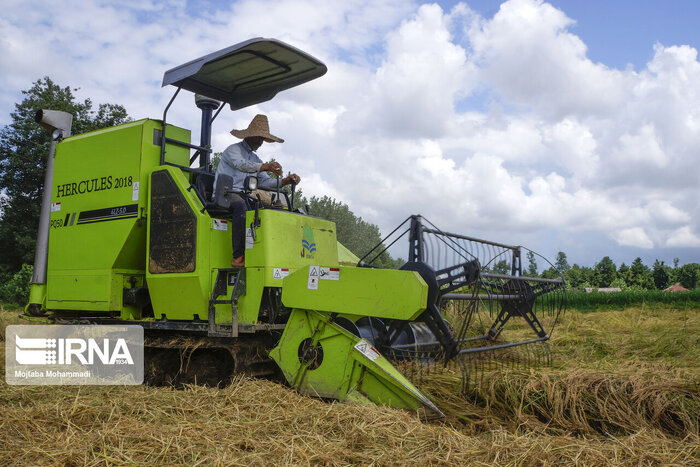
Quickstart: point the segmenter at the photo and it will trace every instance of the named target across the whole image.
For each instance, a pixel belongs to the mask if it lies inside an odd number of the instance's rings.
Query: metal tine
[[[469,376],[467,380],[467,385],[466,391],[474,388],[480,386],[479,377],[479,368],[478,359],[476,355],[469,357],[468,366]]]
[[[481,386],[480,376],[479,369],[483,368],[483,364],[480,364],[476,356],[470,360],[470,373],[471,383],[475,388]]]
[[[462,395],[467,395],[469,386],[469,381],[470,373],[464,361],[464,359],[460,359],[461,363],[461,367],[460,368],[462,376],[461,383],[461,389]]]
[[[462,344],[467,336],[467,332],[470,326],[473,317],[474,307],[477,303],[476,301],[471,301],[468,303],[461,301],[450,300],[445,302],[449,302],[451,309],[454,310],[454,315],[456,319],[460,319],[461,323],[456,334],[458,346],[461,350]],[[472,295],[476,294],[476,286],[472,290]],[[452,323],[453,327],[457,326],[457,323]]]
[[[542,342],[540,346],[540,350],[542,354],[542,364],[543,366],[547,366],[551,365],[551,356],[549,344],[546,342]]]
[[[536,370],[539,370],[543,364],[541,350],[539,343],[538,343],[528,347],[531,347],[530,351],[532,358],[531,367]]]
[[[472,386],[474,388],[481,386],[481,382],[479,380],[481,376],[479,370],[483,368],[484,363],[479,363],[478,357],[479,356],[475,355],[470,358],[470,368],[469,366],[470,374],[470,380],[469,382]]]
[[[488,366],[491,359],[488,355],[489,351],[486,351],[480,355],[475,355],[472,361],[472,373],[473,383],[475,387],[481,386],[483,373],[489,370]]]
[[[465,356],[457,359],[458,361],[461,374],[461,391],[462,395],[466,395],[468,393],[470,373],[468,366],[468,358],[469,357]]]
[[[456,359],[458,363],[461,374],[461,391],[462,395],[466,395],[468,391],[469,385],[470,372],[468,368],[469,360],[468,356],[462,356]]]
[[[541,360],[541,364],[540,367],[544,367],[549,366],[551,362],[550,361],[548,351],[548,346],[546,342],[542,342],[538,347],[539,347],[540,356]]]
[[[532,365],[534,369],[539,370],[541,367],[543,363],[541,350],[541,346],[539,345],[533,345],[531,350],[533,357],[533,365]]]

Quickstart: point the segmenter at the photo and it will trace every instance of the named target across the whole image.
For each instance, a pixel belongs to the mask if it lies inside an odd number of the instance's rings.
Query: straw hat
[[[244,139],[248,137],[262,137],[264,141],[270,143],[274,142],[283,143],[284,140],[275,136],[270,133],[268,119],[266,115],[258,114],[253,119],[247,128],[243,130],[230,130],[232,135],[241,139]]]

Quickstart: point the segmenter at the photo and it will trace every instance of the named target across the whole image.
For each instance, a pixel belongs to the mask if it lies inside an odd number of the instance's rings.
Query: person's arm
[[[257,175],[258,179],[258,187],[262,189],[269,190],[275,190],[277,187],[277,179],[269,176],[267,172],[271,172],[278,175],[278,176],[282,174],[282,166],[277,162],[272,162],[268,163],[262,163],[260,167],[260,171]],[[280,179],[280,186],[283,186],[282,181]]]
[[[277,186],[277,179],[270,177],[265,173],[261,172],[258,177],[258,186],[264,189],[271,190],[275,190]],[[298,184],[300,181],[300,177],[296,174],[291,174],[288,176],[280,179],[280,187],[288,185],[292,183]]]
[[[258,187],[262,189],[269,190],[276,190],[277,186],[277,179],[269,176],[266,171],[262,171],[257,175],[258,179]]]

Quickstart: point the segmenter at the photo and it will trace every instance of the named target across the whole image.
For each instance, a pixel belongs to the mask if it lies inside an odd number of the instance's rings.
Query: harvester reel
[[[463,373],[463,388],[466,392],[481,372],[504,365],[531,365],[549,361],[549,349],[546,343],[565,304],[564,279],[544,279],[523,276],[520,259],[522,247],[506,245],[442,231],[420,216],[412,216],[403,223],[410,222],[410,226],[401,234],[409,233],[409,262],[400,269],[418,272],[429,287],[427,308],[415,322],[390,322],[383,351],[395,361],[414,360],[420,366],[430,363],[458,367]],[[504,330],[511,327],[518,329],[518,318],[522,318],[526,327],[520,326],[515,340],[504,339]],[[420,367],[414,372],[419,376],[425,373]],[[390,236],[400,230],[400,225],[383,242],[388,242]],[[522,335],[529,329],[532,335],[528,338]],[[543,317],[551,318],[549,322],[541,321]],[[451,325],[444,319],[449,317]]]

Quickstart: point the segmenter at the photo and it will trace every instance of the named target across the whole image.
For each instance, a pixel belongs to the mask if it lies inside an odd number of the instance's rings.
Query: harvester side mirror
[[[219,207],[224,209],[228,209],[230,205],[230,200],[229,193],[232,193],[233,180],[231,176],[227,175],[219,174],[215,188],[214,199],[215,204]]]
[[[56,130],[61,130],[61,137],[67,137],[71,135],[71,130],[73,115],[67,112],[41,109],[35,113],[35,121],[48,131],[53,132]]]
[[[247,176],[244,181],[244,188],[246,192],[250,192],[257,189],[258,182],[258,178],[255,176]]]

